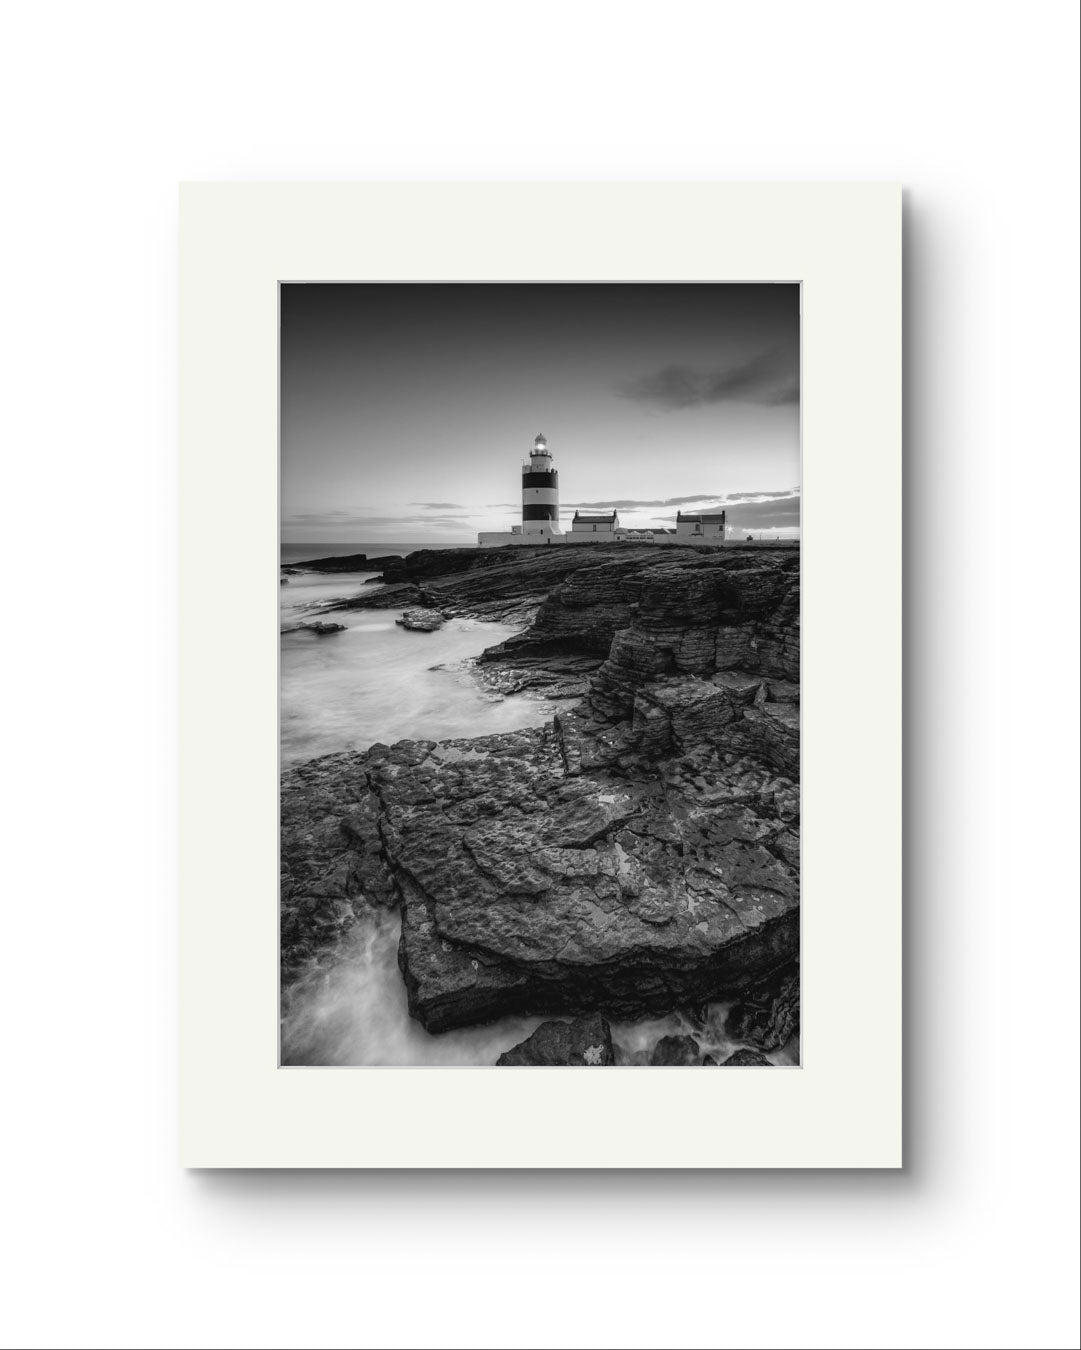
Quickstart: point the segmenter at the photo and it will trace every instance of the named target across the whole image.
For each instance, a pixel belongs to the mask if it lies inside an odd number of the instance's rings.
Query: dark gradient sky
[[[791,284],[598,285],[288,284],[281,287],[282,490],[283,538],[286,542],[409,540],[472,542],[478,529],[505,529],[520,520],[520,465],[538,431],[546,434],[559,474],[564,527],[576,506],[617,505],[625,524],[671,524],[678,506],[727,504],[735,528],[795,535],[799,524],[799,288]]]

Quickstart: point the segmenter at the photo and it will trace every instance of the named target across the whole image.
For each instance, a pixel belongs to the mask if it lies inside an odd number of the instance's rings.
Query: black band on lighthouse
[[[528,470],[523,470],[522,479],[522,488],[548,488],[558,490],[558,471],[554,470],[543,472],[535,472]]]
[[[522,510],[523,522],[530,521],[558,521],[558,506],[554,504],[524,504]]]

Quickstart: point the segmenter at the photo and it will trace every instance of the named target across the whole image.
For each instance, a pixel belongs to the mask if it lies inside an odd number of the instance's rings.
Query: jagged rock
[[[321,637],[335,632],[346,631],[346,625],[319,621],[296,624],[281,630],[282,634],[309,631]]]
[[[672,1035],[661,1038],[654,1048],[650,1062],[654,1066],[715,1066],[715,1062],[711,1057],[703,1055],[697,1042],[689,1035]]]
[[[544,1022],[530,1037],[499,1057],[497,1066],[613,1066],[615,1060],[609,1023],[602,1015],[596,1014],[570,1022],[554,1021]]]
[[[732,1040],[749,1042],[767,1050],[783,1046],[798,1032],[800,1023],[800,990],[798,969],[781,972],[768,982],[749,990],[730,1008],[725,1021],[725,1032]]]
[[[722,1062],[722,1067],[774,1067],[771,1061],[757,1051],[749,1049],[739,1049]]]
[[[768,695],[769,702],[792,703],[798,703],[800,699],[800,692],[798,684],[783,680],[771,679],[767,681]]]
[[[781,681],[798,679],[798,556],[775,553],[752,556],[719,550],[711,557],[671,558],[640,568],[635,580],[639,590],[631,624],[614,635],[608,655],[593,680],[592,705],[606,716],[627,716],[632,709],[637,694],[643,687],[672,676],[712,677],[717,673],[738,671],[745,680],[749,675],[774,676]],[[730,683],[718,682],[715,689],[735,693]],[[755,700],[762,682],[759,677],[749,701]]]
[[[725,730],[741,715],[739,705],[732,697],[727,686],[700,679],[665,681],[640,691],[634,700],[632,717],[636,720],[652,718],[668,728],[668,742],[679,752],[702,745],[722,745],[726,742]]]
[[[395,620],[396,624],[412,631],[432,632],[442,627],[445,621],[444,616],[436,610],[412,608],[405,611],[399,619]]]
[[[798,705],[789,703],[764,703],[758,709],[744,713],[747,724],[747,733],[755,753],[762,759],[793,779],[798,779],[800,747],[800,711]]]

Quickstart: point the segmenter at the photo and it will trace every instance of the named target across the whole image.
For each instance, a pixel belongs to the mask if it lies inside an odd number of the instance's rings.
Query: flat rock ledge
[[[749,993],[796,958],[798,945],[798,790],[793,782],[757,760],[705,747],[632,766],[583,768],[583,761],[630,756],[626,739],[591,750],[592,739],[580,736],[573,774],[558,727],[553,725],[469,740],[407,742],[313,760],[284,775],[282,799],[282,957],[286,981],[363,908],[397,904],[403,919],[398,957],[412,1014],[432,1033],[514,1015],[577,1015],[598,1011],[620,1019],[653,1016]]]

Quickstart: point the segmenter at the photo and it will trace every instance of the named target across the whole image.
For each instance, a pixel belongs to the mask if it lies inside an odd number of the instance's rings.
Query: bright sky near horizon
[[[792,284],[289,284],[281,293],[282,498],[284,542],[418,540],[472,544],[477,531],[506,529],[520,521],[520,469],[536,434],[546,435],[559,473],[564,529],[576,508],[618,507],[624,525],[672,525],[677,510],[726,506],[733,529],[793,538],[799,530],[799,286]]]

